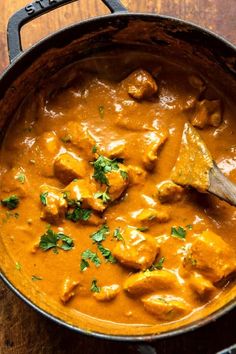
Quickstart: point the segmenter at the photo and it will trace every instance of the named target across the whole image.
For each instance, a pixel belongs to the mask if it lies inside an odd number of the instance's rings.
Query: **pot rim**
[[[25,295],[19,291],[1,270],[0,277],[9,288],[22,300],[29,306],[48,319],[59,325],[78,333],[106,340],[126,342],[152,342],[156,340],[168,338],[194,331],[194,330],[202,327],[214,321],[236,308],[236,299],[234,299],[209,315],[193,322],[180,327],[176,329],[164,332],[136,336],[108,334],[83,329],[68,323],[44,310],[37,305]],[[236,46],[223,37],[213,32],[212,31],[194,23],[171,16],[150,13],[124,12],[116,12],[110,14],[87,19],[63,28],[41,39],[23,52],[13,60],[0,76],[0,87],[1,85],[1,81],[25,58],[30,55],[33,55],[35,50],[39,48],[49,41],[52,41],[55,37],[60,35],[64,32],[72,30],[77,27],[84,27],[90,24],[95,24],[104,21],[119,17],[121,18],[126,17],[132,19],[141,19],[146,20],[151,19],[156,20],[160,19],[172,21],[180,25],[189,25],[194,29],[202,32],[210,37],[212,37],[219,41],[236,53]]]

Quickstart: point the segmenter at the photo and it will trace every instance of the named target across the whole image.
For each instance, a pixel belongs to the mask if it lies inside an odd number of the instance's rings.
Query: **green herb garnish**
[[[116,263],[116,260],[109,249],[102,246],[102,244],[98,244],[98,248],[101,253],[106,260],[111,263]]]
[[[120,174],[125,181],[128,177],[128,173],[126,171],[122,170],[120,170]]]
[[[23,172],[19,172],[16,176],[16,179],[22,184],[26,183],[25,182],[25,178],[26,180],[25,174]]]
[[[46,206],[47,204],[47,200],[48,192],[43,192],[45,193],[41,193],[40,196],[40,200],[42,204],[42,205]]]
[[[149,229],[149,227],[145,227],[147,226],[143,227],[138,227],[137,230],[143,232],[150,230]]]
[[[32,279],[31,277],[32,281],[39,281],[44,279],[40,277],[35,275],[32,275]]]
[[[94,167],[94,173],[93,178],[100,182],[102,184],[106,184],[108,187],[109,183],[109,182],[106,176],[106,173],[110,172],[113,170],[117,171],[118,169],[119,171],[119,166],[118,164],[119,160],[117,159],[112,159],[112,160],[101,155],[100,155],[96,161],[92,162],[92,163]]]
[[[74,244],[73,240],[68,236],[61,232],[56,233],[51,229],[49,228],[46,232],[46,233],[42,235],[40,240],[39,247],[44,251],[48,251],[46,250],[52,249],[54,253],[58,253],[58,249],[61,249],[65,251],[71,250],[73,248]]]
[[[103,192],[98,192],[94,194],[94,197],[98,199],[101,199],[102,200],[104,204],[107,204],[111,199],[108,193],[107,192],[107,191]]]
[[[183,227],[179,226],[180,227],[172,227],[171,230],[171,236],[182,239],[185,239],[186,235],[186,231]]]
[[[193,228],[193,225],[192,224],[188,224],[187,226],[186,224],[186,228],[190,230],[194,229]]]
[[[92,148],[92,153],[96,153],[98,148],[97,145],[94,145]]]
[[[66,214],[66,219],[75,222],[82,220],[82,221],[86,221],[90,218],[92,211],[93,210],[88,209],[84,209],[80,207],[76,207],[73,211],[68,211]]]
[[[97,280],[95,279],[93,280],[92,281],[91,286],[90,291],[91,289],[91,292],[95,293],[99,293],[101,290],[101,286],[100,288],[97,284]]]
[[[158,261],[157,263],[153,264],[150,268],[151,271],[156,270],[161,270],[163,268],[163,264],[165,260],[165,257],[161,257]]]
[[[105,224],[103,225],[102,225],[100,229],[92,234],[91,234],[90,238],[91,237],[94,242],[95,243],[99,243],[105,240],[106,238],[106,236],[109,232],[109,227]]]
[[[92,250],[87,249],[81,254],[81,258],[80,269],[82,271],[89,267],[89,263],[88,260],[90,260],[94,263],[96,267],[99,267],[101,263],[101,262],[97,254],[97,253],[90,251]]]
[[[22,267],[20,263],[18,262],[16,262],[15,265],[16,268],[19,272],[22,268]]]
[[[6,198],[1,201],[2,205],[6,207],[10,210],[12,210],[16,208],[19,204],[19,197],[18,197],[15,195],[11,195],[10,197]]]
[[[120,228],[116,228],[114,231],[113,236],[116,240],[120,241],[124,241],[123,237],[120,231]]]
[[[89,209],[85,209],[81,207],[81,201],[69,198],[69,192],[64,192],[63,194],[63,198],[67,200],[67,203],[70,208],[69,207],[69,211],[67,211],[65,216],[67,220],[70,220],[74,222],[77,222],[81,220],[83,221],[87,221],[90,217],[92,212],[93,211]]]

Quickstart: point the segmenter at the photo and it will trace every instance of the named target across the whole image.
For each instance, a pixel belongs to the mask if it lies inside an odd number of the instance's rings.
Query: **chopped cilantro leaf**
[[[92,153],[96,153],[98,148],[97,149],[97,145],[94,145],[92,148]]]
[[[15,178],[22,184],[26,183],[25,182],[25,178],[26,180],[25,174],[23,172],[19,172],[16,176]]]
[[[47,205],[47,200],[48,192],[43,192],[45,193],[41,193],[40,196],[41,203],[45,206]]]
[[[97,284],[97,280],[95,279],[93,280],[92,281],[91,286],[90,291],[91,289],[91,292],[95,293],[99,293],[101,290],[101,286],[100,288]]]
[[[194,229],[193,228],[193,225],[189,224],[185,226],[187,227],[186,228],[190,230]]]
[[[153,270],[161,270],[163,268],[163,264],[165,260],[165,257],[161,257],[158,261],[157,263],[153,264],[150,268],[151,272]]]
[[[116,263],[116,260],[109,249],[102,246],[102,244],[98,244],[98,248],[101,253],[106,260],[111,263]]]
[[[22,267],[20,263],[18,261],[17,263],[16,261],[15,266],[18,271],[20,271]]]
[[[92,163],[94,167],[94,173],[93,178],[100,182],[102,184],[106,184],[108,187],[109,183],[109,182],[106,176],[106,173],[110,172],[113,170],[119,170],[118,159],[112,159],[112,160],[101,155],[100,155],[96,161],[92,162]]]
[[[120,170],[120,174],[125,181],[128,177],[128,173],[126,171],[122,170]]]
[[[101,105],[98,107],[98,111],[101,119],[105,118],[104,117],[105,110],[104,106]]]
[[[48,229],[45,234],[42,235],[40,240],[39,247],[44,251],[48,251],[46,250],[52,249],[54,253],[58,253],[58,248],[63,250],[66,251],[70,250],[73,248],[74,244],[73,240],[68,236],[64,234],[61,232],[55,233],[52,229]]]
[[[82,271],[83,271],[90,266],[89,265],[89,264],[86,260],[82,259],[81,258],[80,269]]]
[[[80,270],[82,271],[89,267],[88,259],[89,260],[90,260],[94,263],[96,267],[99,267],[101,263],[101,262],[97,254],[97,253],[90,251],[92,250],[87,249],[82,253],[81,258]]]
[[[71,250],[73,248],[74,244],[73,240],[68,236],[64,234],[59,232],[57,235],[58,235],[58,238],[61,242],[60,248],[66,251]]]
[[[32,275],[32,279],[31,277],[32,281],[38,281],[44,279],[40,277],[35,275]]]
[[[186,235],[186,231],[183,227],[179,226],[180,227],[172,227],[171,230],[171,236],[176,237],[181,239],[185,239]]]
[[[90,218],[92,211],[93,210],[88,209],[84,209],[78,206],[72,211],[68,211],[66,214],[66,219],[71,221],[76,222],[81,220],[86,221]]]
[[[116,240],[120,241],[124,241],[123,237],[120,231],[120,228],[116,228],[114,231],[113,236]]]
[[[94,194],[94,197],[98,199],[101,199],[103,202],[105,204],[109,202],[111,198],[110,197],[108,193],[107,192],[107,191],[103,192],[98,192]]]
[[[106,236],[109,232],[109,227],[105,224],[103,225],[102,225],[100,229],[92,234],[91,234],[90,238],[91,237],[94,242],[94,243],[98,243],[104,241],[106,238]]]
[[[19,198],[15,195],[11,195],[10,197],[6,198],[1,201],[2,205],[6,207],[10,210],[12,210],[16,208],[19,204]]]
[[[70,207],[65,216],[67,220],[72,220],[70,221],[76,222],[81,220],[86,221],[90,218],[92,212],[93,211],[89,209],[85,209],[81,207],[81,201],[69,198],[70,192],[64,192],[63,194],[63,198],[67,200],[68,206]]]
[[[143,232],[147,231],[150,229],[147,227],[138,227],[137,230]]]

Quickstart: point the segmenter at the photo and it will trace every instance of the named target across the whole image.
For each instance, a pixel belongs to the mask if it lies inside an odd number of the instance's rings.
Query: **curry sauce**
[[[109,333],[138,334],[165,331],[205,316],[235,297],[234,277],[236,270],[236,212],[234,208],[212,196],[175,184],[170,177],[178,155],[184,124],[189,121],[198,131],[218,165],[231,180],[236,182],[235,105],[197,70],[150,55],[125,53],[111,65],[109,58],[91,58],[64,70],[44,86],[27,95],[7,133],[1,149],[1,182],[0,191],[1,241],[4,246],[4,271],[15,285],[36,304],[66,321],[86,329]],[[132,58],[131,68],[126,67],[127,57]]]

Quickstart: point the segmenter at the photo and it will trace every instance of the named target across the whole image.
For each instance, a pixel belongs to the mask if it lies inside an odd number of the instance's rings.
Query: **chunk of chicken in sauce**
[[[140,272],[132,275],[128,277],[124,284],[124,288],[129,294],[133,295],[138,296],[153,292],[160,290],[172,290],[176,291],[179,285],[176,276],[171,272],[167,270],[154,270],[152,271],[148,270],[144,272]]]
[[[4,173],[1,180],[2,190],[2,196],[4,195],[5,196],[9,194],[15,194],[20,197],[22,198],[26,197],[29,190],[29,183],[24,169],[20,168],[16,168],[14,167]]]
[[[113,250],[113,254],[122,265],[135,269],[139,269],[144,270],[151,266],[159,252],[159,246],[157,242],[151,235],[145,234],[139,231],[133,227],[127,227],[122,234],[123,241],[118,242]]]
[[[110,198],[113,201],[119,198],[124,192],[128,186],[129,180],[127,169],[123,164],[119,164],[119,169],[117,170],[111,170],[113,171],[107,173],[106,176],[108,180],[109,187],[108,189]]]
[[[195,127],[202,129],[208,126],[217,127],[221,124],[222,120],[222,105],[220,101],[218,100],[209,100],[205,99],[196,103],[196,111],[192,118],[190,120],[192,125]]]
[[[90,208],[96,211],[101,212],[105,210],[106,206],[107,205],[103,203],[101,199],[97,198],[96,197],[97,188],[94,182],[90,182],[86,180],[82,179],[78,180],[72,181],[69,185],[65,187],[64,192],[67,193],[68,198],[75,201],[81,202],[83,208]]]
[[[147,71],[141,69],[135,71],[128,76],[124,81],[123,79],[123,85],[127,90],[128,94],[133,98],[138,100],[147,99],[151,97],[158,91],[158,87],[155,80],[154,79]]]
[[[100,292],[96,292],[93,294],[94,298],[98,301],[105,302],[109,301],[108,302],[112,300],[119,294],[120,290],[121,290],[119,285],[117,284],[112,284],[114,285],[105,286],[101,287],[99,291]]]
[[[191,310],[191,308],[183,299],[170,296],[167,296],[163,297],[158,295],[153,294],[155,295],[149,295],[143,298],[142,301],[146,310],[155,316],[158,320],[163,321],[172,321],[177,319],[180,317],[186,316]]]
[[[41,192],[40,196],[41,202],[41,219],[46,221],[49,223],[56,224],[60,222],[64,219],[66,210],[67,208],[67,202],[62,191],[54,187],[53,187],[46,185],[42,185],[40,188],[40,192]]]
[[[210,298],[213,295],[215,288],[211,281],[208,280],[208,279],[197,273],[195,273],[189,277],[189,286],[194,293],[202,300]]]
[[[70,121],[61,129],[60,134],[60,136],[61,140],[65,143],[66,146],[70,146],[70,145],[76,148],[78,152],[82,154],[85,159],[92,160],[93,158],[93,147],[97,145],[95,140],[88,129],[82,127],[78,122],[74,121]]]
[[[196,235],[191,247],[188,252],[184,260],[184,265],[187,269],[199,272],[208,279],[214,283],[216,283],[223,279],[227,278],[231,274],[236,272],[236,254],[222,238],[210,230],[206,230],[200,234]]]
[[[41,169],[40,170],[43,176],[46,177],[53,177],[54,173],[53,164],[53,162],[55,158],[60,151],[62,145],[56,134],[53,132],[45,132],[37,138],[33,146],[32,147],[33,153],[32,160],[36,162],[35,163],[40,165]]]
[[[79,284],[79,281],[76,281],[70,278],[66,278],[63,284],[63,285],[60,296],[61,301],[65,304],[68,302],[75,296],[77,288]]]
[[[167,131],[163,130],[161,131],[151,131],[147,133],[144,134],[144,143],[145,141],[143,148],[143,162],[144,166],[148,171],[153,169],[158,158],[158,154],[160,150],[165,143],[168,138],[168,134]]]
[[[139,221],[143,225],[150,225],[157,222],[158,223],[165,223],[169,221],[171,219],[170,212],[166,209],[159,207],[157,207],[157,209],[151,208],[147,208],[140,210],[137,215],[135,212],[135,219]]]
[[[180,186],[171,181],[167,180],[162,182],[157,186],[158,190],[157,196],[159,200],[162,204],[167,203],[175,203],[181,200],[183,200],[182,199],[184,195],[184,188],[183,188]]]
[[[87,164],[84,160],[77,156],[71,154],[67,152],[67,153],[60,154],[56,159],[54,163],[54,171],[55,175],[62,183],[67,184],[69,183],[74,179],[87,177],[86,176],[88,173]]]

